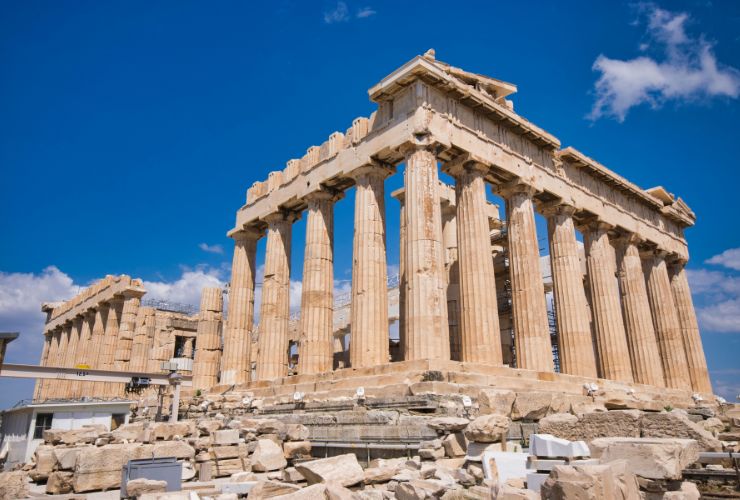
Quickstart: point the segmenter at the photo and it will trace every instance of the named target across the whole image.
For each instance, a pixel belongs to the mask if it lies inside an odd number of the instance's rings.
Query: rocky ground
[[[176,457],[183,462],[183,492],[164,493],[164,482],[141,480],[128,483],[129,496],[144,499],[246,498],[345,499],[601,499],[698,499],[697,483],[686,481],[684,470],[696,468],[700,451],[739,451],[740,407],[701,401],[682,409],[664,408],[629,394],[578,396],[540,392],[516,392],[499,389],[481,389],[473,397],[432,391],[409,396],[360,399],[344,398],[322,401],[259,400],[242,391],[203,395],[184,401],[180,409],[184,419],[176,423],[154,422],[147,419],[149,401],[142,401],[132,422],[110,432],[100,426],[71,431],[46,431],[32,462],[19,470],[0,474],[0,498],[23,498],[42,487],[46,494],[80,498],[91,492],[119,489],[122,468],[131,458]],[[728,478],[732,464],[726,459],[707,467]],[[552,436],[540,439],[547,449],[521,453],[531,444],[533,434]],[[525,458],[529,470],[511,477],[509,464]],[[731,495],[736,484],[730,481],[716,490]],[[542,481],[540,494],[527,489],[527,482]],[[697,482],[705,493],[716,483]]]

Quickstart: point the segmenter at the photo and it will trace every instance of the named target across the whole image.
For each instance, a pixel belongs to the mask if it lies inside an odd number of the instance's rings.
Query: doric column
[[[70,368],[75,366],[78,353],[79,343],[82,326],[82,318],[78,316],[69,322],[69,337],[67,343],[66,350],[62,366]],[[63,386],[66,397],[72,397],[74,393],[75,381],[64,381]]]
[[[688,281],[684,267],[686,263],[684,260],[674,260],[669,267],[671,287],[676,307],[688,364],[690,379],[693,390],[702,393],[712,394],[712,389],[695,311]]]
[[[198,317],[195,358],[193,363],[192,380],[193,388],[207,390],[218,384],[218,376],[221,357],[221,334],[223,303],[223,291],[219,288],[203,288],[201,295],[200,309]]]
[[[454,165],[448,172],[455,177],[456,216],[457,220],[457,246],[459,273],[460,299],[461,361],[502,365],[502,358],[496,288],[492,254],[484,176],[488,170],[485,165],[475,162],[466,162]]]
[[[87,363],[92,369],[102,369],[102,357],[103,346],[105,339],[105,333],[106,321],[110,307],[108,303],[99,304],[95,312],[95,317],[91,333],[91,348]],[[93,390],[95,394],[102,395],[103,389],[105,383],[101,382],[95,382],[87,384],[86,390]]]
[[[116,345],[120,329],[120,324],[123,306],[123,298],[117,297],[108,302],[108,312],[106,318],[104,335],[99,356],[99,368],[105,370],[113,370]],[[105,397],[111,397],[117,394],[121,384],[117,383],[105,383],[103,388]]]
[[[49,333],[51,341],[47,358],[47,366],[58,366],[57,361],[59,350],[59,346],[61,339],[61,328],[58,327]],[[55,391],[58,385],[58,381],[54,380],[45,380],[43,386],[41,399],[49,399],[55,397]]]
[[[221,369],[220,383],[225,385],[242,384],[249,381],[251,369],[250,357],[251,341],[251,333],[254,325],[254,308],[257,243],[262,234],[253,230],[242,230],[233,235],[235,244],[232,265],[232,273],[229,291],[229,308],[226,328],[224,334],[224,344]]]
[[[544,210],[544,214],[547,218],[550,254],[551,271],[553,282],[553,296],[557,326],[560,362],[560,369],[563,373],[594,378],[598,375],[590,325],[587,299],[584,290],[579,254],[579,248],[576,238],[573,217],[575,208],[564,203]]]
[[[441,210],[443,227],[442,231],[445,257],[445,266],[447,289],[446,293],[450,350],[450,360],[461,361],[462,340],[461,333],[460,277],[459,267],[456,205],[448,200],[442,200]]]
[[[96,315],[95,311],[87,310],[82,316],[80,332],[77,349],[77,364],[93,367],[90,363],[92,344],[92,331]],[[82,381],[74,381],[72,384],[72,397],[77,398],[82,397],[86,392],[89,394],[90,386]]]
[[[583,232],[596,338],[600,376],[607,379],[623,381],[633,381],[630,357],[621,309],[616,272],[616,259],[615,252],[609,241],[608,231],[612,226],[599,222],[594,222],[586,227]]]
[[[415,147],[407,152],[404,179],[405,193],[406,253],[406,293],[405,344],[404,351],[406,360],[423,359],[450,359],[450,352],[446,294],[446,284],[442,230],[441,209],[439,200],[437,160],[434,152],[422,147]]]
[[[390,169],[377,165],[368,165],[356,170],[352,174],[356,182],[354,225],[351,310],[350,363],[353,368],[360,368],[388,363],[389,357],[387,270],[385,234],[384,179],[391,173]]]
[[[634,382],[661,387],[665,385],[661,361],[648,299],[642,264],[637,245],[640,241],[636,235],[630,234],[617,239],[618,274],[624,320],[630,355]]]
[[[405,339],[406,325],[405,327],[407,313],[406,308],[406,290],[407,286],[406,275],[406,265],[405,261],[406,251],[406,242],[405,201],[405,193],[402,188],[393,192],[391,196],[399,201],[399,206],[399,267],[399,319],[398,323],[399,343],[399,359],[402,360],[406,359],[404,349],[406,343]]]
[[[126,291],[124,294],[124,299],[118,336],[115,347],[113,367],[114,370],[124,372],[129,371],[132,352],[133,342],[136,326],[136,320],[141,303],[141,298],[145,292],[140,292]],[[123,396],[125,392],[125,386],[120,383],[116,395]]]
[[[656,250],[645,254],[644,267],[647,284],[647,290],[657,339],[661,355],[666,386],[673,388],[691,390],[691,383],[687,368],[687,358],[683,343],[681,327],[673,297],[665,259],[667,253],[661,250]]]
[[[259,342],[256,374],[257,380],[268,380],[286,376],[288,365],[288,336],[290,304],[289,299],[290,275],[290,259],[292,224],[296,218],[295,214],[279,212],[270,215],[264,218],[268,225],[266,251],[260,313]]]
[[[136,319],[136,324],[132,344],[129,368],[130,372],[146,372],[149,358],[151,354],[151,350],[156,329],[156,314],[154,308],[150,307],[139,307]]]
[[[65,361],[68,354],[68,350],[67,348],[71,334],[71,327],[69,323],[66,323],[60,327],[59,342],[54,365],[58,367],[65,367]],[[65,380],[55,380],[53,386],[54,387],[53,394],[55,398],[66,398],[70,397],[68,390],[69,383]]]
[[[299,359],[298,374],[312,374],[332,371],[333,359],[333,213],[337,194],[326,191],[317,191],[306,196],[307,212],[306,233],[301,303]]]
[[[541,371],[554,371],[554,366],[541,269],[532,197],[535,191],[532,186],[519,182],[499,188],[499,192],[506,199],[506,208],[510,275],[512,294],[512,312],[517,368]]]
[[[49,353],[51,342],[51,336],[48,332],[44,332],[44,343],[41,356],[39,366],[47,366]],[[34,400],[39,400],[42,396],[45,379],[37,379],[35,384],[34,393]]]

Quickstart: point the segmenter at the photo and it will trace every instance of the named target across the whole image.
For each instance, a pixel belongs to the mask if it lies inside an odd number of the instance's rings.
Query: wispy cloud
[[[740,271],[740,247],[726,250],[720,254],[716,255],[705,261],[708,264],[720,265],[727,268]]]
[[[647,41],[639,46],[639,50],[647,54],[628,60],[612,59],[602,54],[594,61],[593,70],[602,73],[595,84],[596,100],[589,115],[590,119],[595,120],[604,117],[613,117],[622,123],[631,108],[645,103],[656,109],[667,101],[686,102],[717,97],[736,98],[740,95],[740,70],[720,64],[713,51],[713,46],[704,35],[691,36],[685,28],[691,20],[690,15],[684,12],[675,13],[662,9],[651,3],[639,5],[640,18],[638,23],[646,26]]]
[[[224,252],[222,245],[218,244],[210,245],[204,242],[198,245],[199,248],[203,251],[208,253],[219,254],[223,254]]]
[[[347,22],[354,18],[359,19],[364,19],[372,16],[377,13],[372,7],[366,6],[358,9],[354,16],[351,14],[350,9],[346,2],[342,1],[338,1],[336,5],[330,10],[324,12],[323,16],[325,24],[332,24],[336,23]]]

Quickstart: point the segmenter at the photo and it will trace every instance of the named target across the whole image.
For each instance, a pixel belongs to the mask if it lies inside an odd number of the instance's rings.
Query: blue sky
[[[689,267],[715,390],[730,398],[740,392],[740,237],[734,200],[738,181],[737,128],[740,106],[740,5],[736,2],[681,1],[652,4],[603,2],[426,2],[335,2],[0,2],[0,235],[0,330],[20,330],[23,336],[9,347],[8,362],[38,362],[43,322],[39,302],[65,299],[97,277],[122,273],[145,279],[151,295],[187,302],[196,301],[200,286],[227,281],[232,243],[224,235],[233,225],[235,210],[244,203],[246,189],[337,130],[344,131],[356,116],[368,116],[374,108],[365,91],[404,62],[432,47],[444,62],[517,84],[520,91],[512,97],[518,113],[644,188],[660,184],[683,198],[698,215],[697,226],[687,232],[692,259]],[[350,278],[352,192],[336,206],[337,279]],[[304,220],[294,226],[293,262],[294,298],[299,296]],[[30,384],[1,379],[0,408],[30,394]],[[396,202],[388,201],[389,262],[398,263]],[[387,192],[402,185],[399,175],[388,179]]]

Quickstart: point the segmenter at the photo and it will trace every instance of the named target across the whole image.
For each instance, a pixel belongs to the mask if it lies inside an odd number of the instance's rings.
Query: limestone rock
[[[166,491],[167,481],[144,479],[146,478],[132,479],[126,483],[126,489],[128,496],[137,498],[146,493],[162,493]]]
[[[350,486],[358,483],[364,480],[364,473],[354,454],[350,453],[332,457],[306,462],[296,465],[296,469],[305,477],[309,484],[321,483],[325,483],[333,481],[337,482],[343,486]]]
[[[682,412],[675,412],[652,413],[647,413],[642,416],[640,423],[643,437],[670,438],[674,438],[693,439],[697,441],[701,450],[708,451],[722,451],[722,446],[719,440],[706,430],[697,424],[689,420],[687,416]]]
[[[215,431],[220,430],[224,427],[223,422],[219,419],[205,419],[197,422],[197,428],[202,434],[207,435],[212,435]]]
[[[285,439],[289,441],[304,441],[309,439],[310,435],[309,429],[305,425],[299,424],[285,424]]]
[[[14,500],[28,497],[29,492],[28,483],[28,477],[26,473],[22,471],[13,471],[11,472],[4,472],[0,473],[0,500]]]
[[[516,394],[512,391],[499,389],[482,389],[478,395],[478,402],[481,414],[495,413],[503,415],[507,417],[511,415],[513,404],[516,398]]]
[[[445,451],[445,455],[451,458],[460,457],[465,456],[467,449],[467,442],[465,436],[460,432],[456,432],[445,437],[442,442]]]
[[[131,442],[137,440],[143,432],[145,428],[145,423],[140,422],[136,423],[123,424],[110,433],[113,442],[120,442],[124,441]]]
[[[286,467],[287,465],[283,450],[273,441],[269,439],[259,439],[251,457],[252,467],[253,470],[259,472],[274,471]]]
[[[545,417],[548,413],[554,397],[554,393],[544,392],[536,392],[520,392],[516,394],[516,398],[513,405],[511,416],[512,420],[526,420],[535,421]]]
[[[222,445],[226,445],[237,444],[239,441],[239,431],[235,429],[226,429],[222,430],[218,430],[214,431],[212,435],[213,439],[213,444]]]
[[[422,500],[435,498],[439,498],[448,487],[444,482],[437,480],[415,480],[399,484],[395,491],[395,495],[398,500]]]
[[[613,410],[615,411],[587,413],[577,417],[567,413],[557,413],[542,418],[539,422],[539,432],[553,435],[564,439],[589,441],[596,438],[605,437],[640,437],[640,419],[643,413],[638,410]]]
[[[530,454],[537,457],[554,458],[563,458],[586,457],[590,456],[589,448],[584,441],[572,441],[560,438],[547,434],[532,434],[530,437]]]
[[[602,463],[608,463],[620,460],[626,460],[628,470],[635,474],[648,479],[680,479],[685,468],[697,460],[700,451],[696,441],[683,439],[643,438],[600,438],[592,441],[592,454],[599,454]]]
[[[38,482],[46,480],[54,468],[55,462],[53,455],[53,446],[39,445],[35,451],[34,456],[36,467],[30,472],[30,476],[33,481]]]
[[[508,431],[511,422],[508,417],[498,414],[482,415],[471,422],[465,430],[465,436],[468,440],[476,442],[495,442],[500,440],[503,434],[505,436]]]
[[[534,491],[522,488],[518,488],[508,485],[503,485],[496,496],[496,500],[539,500],[541,497]]]
[[[193,426],[191,422],[184,421],[182,422],[162,422],[154,423],[151,427],[151,439],[155,440],[159,439],[164,440],[171,440],[177,437],[182,438],[193,434]]]
[[[258,482],[249,492],[248,496],[249,500],[259,500],[276,497],[276,496],[289,495],[298,491],[301,487],[291,484],[268,480],[263,480]]]
[[[287,459],[292,459],[297,457],[306,456],[310,456],[312,446],[310,441],[286,441],[283,445],[284,454]]]
[[[377,467],[371,467],[364,470],[364,483],[366,484],[385,483],[389,481],[397,474],[400,469],[400,466],[381,466]]]
[[[85,447],[60,448],[58,447],[54,449],[53,454],[55,462],[55,466],[57,470],[73,470],[75,466],[79,453],[90,447],[85,446]]]
[[[72,477],[73,479],[73,472],[57,471],[50,474],[46,484],[46,493],[48,494],[57,495],[71,493],[73,490]]]
[[[433,429],[440,431],[450,432],[454,432],[462,430],[470,423],[469,419],[457,417],[438,417],[432,419],[427,422],[427,425]]]
[[[94,425],[87,425],[75,430],[70,430],[48,429],[43,432],[44,441],[53,444],[67,444],[72,445],[80,443],[86,443],[93,444],[99,435],[107,432],[106,426],[99,424]]]
[[[682,482],[679,491],[670,491],[663,494],[662,500],[698,500],[702,497],[695,483],[690,482]]]
[[[315,484],[304,488],[303,488],[285,495],[281,495],[273,497],[276,500],[325,500],[326,496],[325,491],[327,487],[323,484]]]
[[[725,429],[725,424],[720,419],[715,417],[711,417],[698,424],[713,435],[716,436]]]
[[[628,500],[641,498],[637,481],[634,475],[624,470],[623,464],[615,464],[613,465],[594,465],[572,466],[561,465],[555,466],[541,488],[541,495],[543,500],[599,500],[603,499]]]
[[[258,434],[285,434],[285,424],[275,419],[259,419],[256,426],[256,430]]]
[[[330,482],[325,484],[325,493],[328,500],[355,500],[354,493],[350,490],[342,485],[335,482]]]

